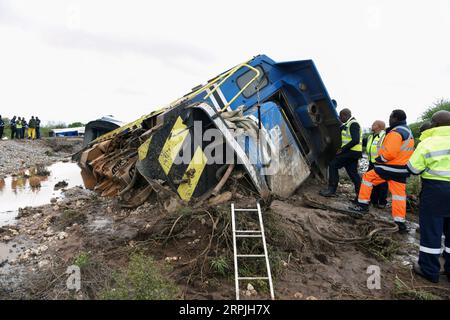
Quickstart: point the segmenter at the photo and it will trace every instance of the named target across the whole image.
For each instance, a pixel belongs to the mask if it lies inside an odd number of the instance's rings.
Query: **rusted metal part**
[[[119,203],[120,206],[124,208],[129,208],[129,209],[138,207],[148,200],[148,199],[153,192],[153,190],[152,186],[148,185],[147,186],[136,193],[131,198],[126,201],[126,203]]]

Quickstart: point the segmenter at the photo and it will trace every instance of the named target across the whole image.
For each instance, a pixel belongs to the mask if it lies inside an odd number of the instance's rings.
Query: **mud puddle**
[[[15,217],[17,216],[19,208],[48,204],[52,198],[62,197],[62,188],[55,191],[55,186],[58,182],[65,181],[68,185],[63,184],[65,188],[70,188],[76,186],[83,186],[83,182],[80,173],[80,169],[77,164],[69,162],[59,162],[44,168],[49,172],[49,176],[44,176],[36,175],[36,169],[26,170],[21,174],[16,176],[9,176],[0,180],[0,226],[2,226],[15,223]]]

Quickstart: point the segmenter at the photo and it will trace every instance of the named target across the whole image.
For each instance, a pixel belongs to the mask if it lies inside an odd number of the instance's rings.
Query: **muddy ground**
[[[27,139],[19,140],[0,140],[0,178],[1,178],[7,175],[16,174],[22,170],[37,166],[38,165],[48,165],[69,156],[73,153],[81,149],[82,143],[82,139],[78,138],[72,138],[68,139],[64,138],[44,138],[37,140],[31,140]]]
[[[0,262],[0,299],[146,299],[234,299],[234,282],[230,212],[231,200],[240,208],[255,207],[255,195],[232,177],[221,195],[197,208],[174,199],[154,197],[136,209],[123,209],[115,199],[99,197],[96,193],[78,187],[67,190],[63,199],[54,200],[51,204],[21,210],[17,224],[0,228],[1,251],[8,252],[6,260]],[[340,198],[324,199],[316,195],[321,186],[315,180],[310,180],[288,200],[271,199],[263,204],[265,228],[277,299],[450,299],[450,285],[444,275],[437,286],[413,276],[411,265],[418,253],[417,217],[409,213],[410,234],[402,235],[389,231],[390,211],[371,209],[371,214],[359,220],[339,212],[308,207],[303,200],[305,195],[325,205],[346,206],[353,196],[349,184],[340,185]],[[263,299],[268,297],[268,285],[263,281],[244,281],[241,288],[243,297],[251,299]],[[241,263],[240,273],[244,276],[264,275],[264,262],[254,260]],[[77,265],[81,272],[81,290],[67,288],[67,267]],[[241,253],[261,253],[261,245],[252,239],[238,244]],[[380,289],[369,289],[367,284],[373,265],[381,271]],[[238,221],[239,227],[250,229],[257,227],[255,217],[241,215]],[[368,239],[368,234],[379,227],[384,229]],[[155,286],[161,289],[153,296]],[[145,286],[147,280],[151,288]]]

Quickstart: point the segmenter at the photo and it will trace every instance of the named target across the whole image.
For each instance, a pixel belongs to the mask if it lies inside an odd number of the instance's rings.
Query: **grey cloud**
[[[138,54],[159,59],[167,63],[173,58],[186,57],[192,60],[200,62],[207,63],[212,61],[211,55],[196,47],[183,43],[157,40],[151,39],[146,40],[133,38],[127,38],[103,34],[98,34],[76,30],[47,30],[43,35],[44,40],[52,45],[66,48],[90,50],[100,52],[116,54],[122,54],[127,53]]]
[[[147,57],[152,57],[172,67],[180,69],[184,72],[189,72],[189,66],[181,66],[179,62],[171,61],[179,58],[188,59],[202,64],[214,62],[215,58],[207,49],[201,48],[185,43],[147,38],[145,39],[129,37],[121,37],[116,35],[96,33],[70,29],[66,27],[46,24],[30,19],[26,19],[18,13],[14,11],[7,1],[0,0],[0,24],[10,25],[20,29],[35,33],[45,42],[52,46],[70,49],[87,50],[109,54],[138,54]]]

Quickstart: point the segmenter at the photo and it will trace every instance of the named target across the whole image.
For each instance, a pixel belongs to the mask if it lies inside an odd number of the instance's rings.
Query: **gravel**
[[[75,145],[74,149],[81,147],[81,140],[77,139],[61,139],[50,138],[46,139],[32,141],[30,140],[0,140],[0,178],[10,174],[14,174],[21,170],[38,165],[48,165],[54,162],[59,161],[66,157],[70,156],[72,154],[65,152],[54,152],[54,146],[62,143],[66,144],[70,143]]]

